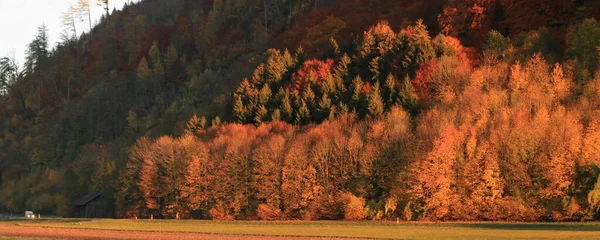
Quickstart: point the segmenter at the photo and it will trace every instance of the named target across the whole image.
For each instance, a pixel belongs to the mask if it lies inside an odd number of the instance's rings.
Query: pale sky
[[[0,0],[0,57],[15,57],[21,66],[24,61],[24,54],[27,44],[32,41],[33,37],[37,31],[37,27],[45,23],[48,29],[50,48],[53,48],[60,39],[60,34],[64,28],[61,23],[60,17],[68,8],[70,3],[75,4],[76,0]],[[97,0],[89,0],[91,8],[93,26],[105,12],[103,8],[97,5]],[[109,0],[111,13],[113,8],[121,9],[126,2],[136,2],[139,0]],[[89,31],[89,25],[87,21],[77,23],[77,30],[78,34]]]

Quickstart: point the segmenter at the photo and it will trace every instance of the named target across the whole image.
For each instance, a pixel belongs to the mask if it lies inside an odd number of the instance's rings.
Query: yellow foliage
[[[344,215],[344,219],[347,220],[353,221],[362,220],[365,218],[365,210],[364,208],[365,202],[364,198],[360,197],[357,197],[350,193],[343,193],[340,197],[344,205],[343,211]]]
[[[600,166],[600,120],[596,119],[589,126],[583,139],[582,156],[582,160],[584,164],[595,164],[596,166]]]
[[[279,220],[284,219],[284,216],[280,209],[264,204],[259,204],[258,207],[257,211],[257,215],[260,219],[272,221],[273,220]]]
[[[556,63],[551,76],[551,80],[548,87],[551,91],[552,96],[556,97],[558,100],[563,99],[569,95],[570,93],[570,82],[565,75],[561,66],[559,63]]]

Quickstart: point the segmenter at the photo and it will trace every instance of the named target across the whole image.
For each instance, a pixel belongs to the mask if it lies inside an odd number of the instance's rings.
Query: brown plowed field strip
[[[244,240],[248,239],[253,240],[261,239],[272,240],[306,240],[313,239],[317,240],[334,239],[338,240],[342,238],[286,237],[262,236],[232,235],[209,234],[191,233],[165,232],[124,231],[105,230],[85,229],[54,228],[36,227],[30,227],[11,225],[0,225],[0,237],[46,239],[83,239],[87,240],[96,239],[100,240],[107,239],[129,239],[152,240],[156,239],[161,240],[199,239],[206,240]]]

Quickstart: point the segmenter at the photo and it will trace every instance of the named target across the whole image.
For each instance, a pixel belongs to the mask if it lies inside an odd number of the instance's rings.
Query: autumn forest
[[[421,221],[565,221],[600,220],[600,21],[600,4],[593,1],[569,0],[425,0],[144,0],[107,13],[91,31],[80,34],[73,23],[57,47],[49,47],[46,27],[42,25],[28,47],[24,66],[7,57],[0,60],[0,212],[20,212],[31,209],[48,215],[73,216],[73,202],[91,192],[101,192],[109,201],[111,216],[118,218],[142,218],[238,220],[388,220]]]

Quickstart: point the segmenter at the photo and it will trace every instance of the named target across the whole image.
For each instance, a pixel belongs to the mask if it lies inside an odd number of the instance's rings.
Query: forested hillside
[[[328,0],[236,1],[146,0],[111,13],[89,33],[69,38],[50,51],[43,26],[29,46],[26,65],[22,68],[6,57],[0,63],[0,186],[0,212],[21,212],[25,210],[70,216],[73,202],[91,191],[102,191],[116,217],[143,217],[223,219],[286,219],[523,220],[576,220],[600,218],[600,74],[598,70],[600,31],[597,4],[584,1],[494,1]]]

